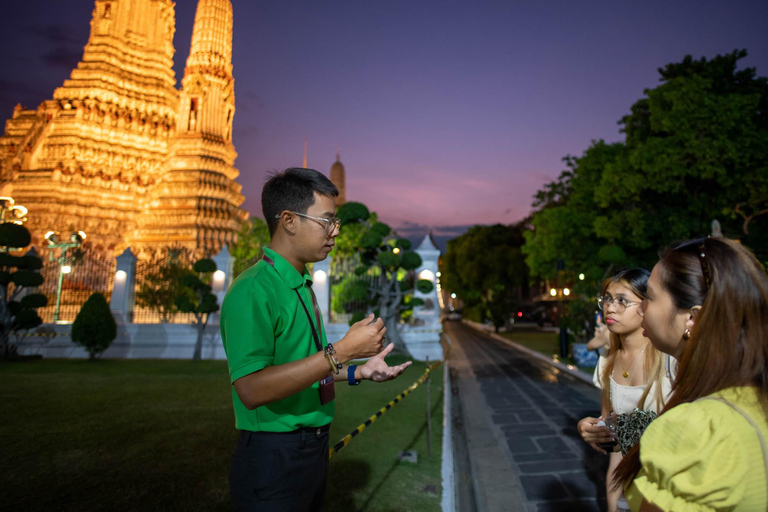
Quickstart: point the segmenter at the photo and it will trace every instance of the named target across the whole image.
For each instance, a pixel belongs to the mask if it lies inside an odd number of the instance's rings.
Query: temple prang
[[[231,140],[234,111],[234,79],[232,73],[232,6],[230,0],[199,0],[190,50],[181,90],[177,90],[173,66],[175,21],[174,4],[171,0],[96,0],[91,22],[91,32],[80,62],[54,94],[32,111],[17,105],[0,141],[0,195],[10,196],[29,209],[27,225],[37,247],[44,248],[43,234],[47,231],[84,230],[92,249],[110,255],[120,254],[127,246],[143,257],[170,245],[187,247],[200,255],[217,254],[224,245],[232,243],[247,213],[239,207],[244,199],[236,179],[240,172],[234,167],[237,154]]]

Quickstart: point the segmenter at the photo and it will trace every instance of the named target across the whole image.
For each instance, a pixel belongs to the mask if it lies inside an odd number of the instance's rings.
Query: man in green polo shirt
[[[306,264],[324,260],[332,250],[340,226],[335,211],[336,187],[322,174],[314,170],[293,168],[274,175],[265,185],[262,192],[262,210],[269,227],[271,240],[262,260],[242,273],[230,287],[223,302],[220,321],[222,339],[228,361],[236,425],[240,435],[232,457],[229,480],[233,506],[236,511],[300,512],[321,510],[327,477],[329,444],[328,429],[335,412],[333,383],[342,380],[354,386],[362,380],[384,381],[397,378],[411,363],[391,367],[383,359],[392,349],[392,344],[382,350],[386,330],[381,319],[367,318],[353,325],[343,339],[332,345],[327,342]],[[364,366],[345,365],[348,360],[371,357]]]

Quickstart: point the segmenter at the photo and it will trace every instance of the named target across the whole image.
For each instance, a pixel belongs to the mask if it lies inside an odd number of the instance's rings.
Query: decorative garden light
[[[64,274],[69,274],[72,270],[70,263],[71,259],[67,257],[67,251],[71,248],[77,248],[81,246],[86,237],[85,232],[79,231],[71,233],[68,241],[61,241],[57,232],[53,231],[47,231],[44,237],[51,249],[59,248],[61,251],[58,260],[60,270],[58,280],[55,306],[53,316],[53,323],[59,323],[59,319],[61,296]],[[49,261],[55,260],[53,251],[50,251]]]

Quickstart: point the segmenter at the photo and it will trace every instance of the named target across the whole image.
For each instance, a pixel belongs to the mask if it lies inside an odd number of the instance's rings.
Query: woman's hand
[[[595,450],[604,454],[609,453],[604,449],[599,447],[596,443],[611,443],[616,442],[607,426],[597,424],[603,419],[599,418],[586,417],[579,421],[577,427],[579,433],[585,442],[586,442]]]
[[[603,347],[606,347],[610,345],[610,332],[605,324],[601,323],[598,323],[595,329],[593,338],[588,342],[587,347],[588,350],[597,350]]]

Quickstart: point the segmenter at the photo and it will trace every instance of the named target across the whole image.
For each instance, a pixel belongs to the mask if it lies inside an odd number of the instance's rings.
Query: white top
[[[612,376],[610,378],[610,397],[614,412],[618,414],[623,414],[632,412],[637,406],[646,386],[631,386],[621,385],[615,382]],[[646,400],[644,409],[653,411],[658,413],[661,408],[662,404],[657,404],[655,389],[656,383],[654,382]],[[602,374],[605,362],[605,358],[601,355],[598,360],[598,363],[593,376],[593,382],[597,388],[603,389],[599,377]],[[662,395],[668,398],[671,392],[671,380],[665,375],[662,379]]]

